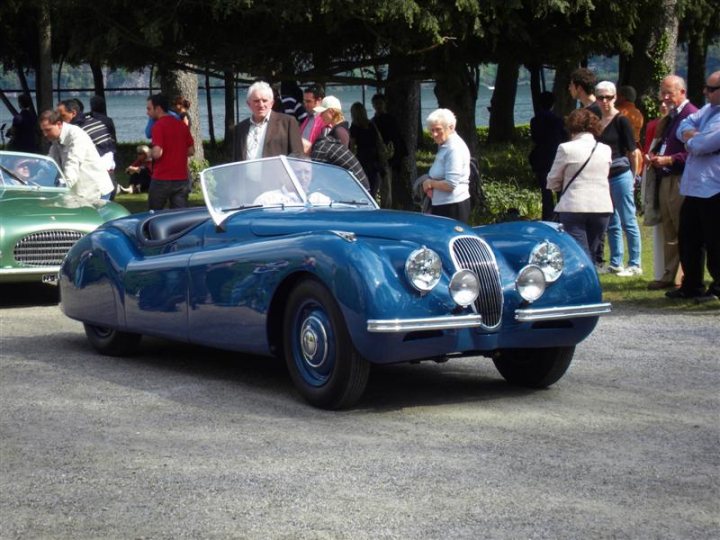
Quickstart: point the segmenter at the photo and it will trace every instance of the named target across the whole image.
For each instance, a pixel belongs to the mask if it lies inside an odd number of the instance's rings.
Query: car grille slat
[[[29,266],[40,267],[60,265],[64,257],[70,249],[84,234],[83,232],[68,230],[54,230],[38,232],[26,236],[17,242],[13,250],[14,259],[19,263]]]
[[[451,240],[451,253],[457,268],[471,270],[477,274],[480,284],[480,293],[474,305],[475,309],[483,317],[483,327],[494,328],[500,324],[502,315],[503,297],[499,270],[493,253],[488,244],[481,239],[474,237],[458,237]]]

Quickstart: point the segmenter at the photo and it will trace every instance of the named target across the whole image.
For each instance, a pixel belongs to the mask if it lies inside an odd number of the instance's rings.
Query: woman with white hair
[[[422,183],[423,191],[430,199],[432,204],[430,214],[452,218],[468,223],[471,207],[469,187],[470,167],[470,153],[466,144],[456,132],[456,117],[450,110],[441,108],[434,111],[427,117],[427,126],[431,136],[439,148],[434,161],[427,175]]]
[[[642,276],[641,259],[641,237],[636,212],[634,193],[634,175],[640,172],[641,160],[641,153],[636,144],[632,127],[628,119],[615,108],[616,88],[611,81],[602,81],[595,86],[595,95],[602,111],[601,124],[603,130],[598,140],[608,145],[612,151],[612,161],[609,173],[610,192],[614,208],[609,224],[607,233],[610,251],[609,271],[623,277]],[[622,235],[624,231],[627,240],[629,256],[627,267],[623,267],[624,249]]]

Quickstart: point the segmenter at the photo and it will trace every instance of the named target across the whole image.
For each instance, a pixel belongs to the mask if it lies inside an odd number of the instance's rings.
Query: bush
[[[539,190],[528,189],[511,182],[500,182],[483,177],[482,186],[485,197],[485,209],[474,208],[471,215],[471,221],[475,224],[486,224],[504,220],[516,210],[521,218],[530,219],[540,219],[542,212],[542,206]]]

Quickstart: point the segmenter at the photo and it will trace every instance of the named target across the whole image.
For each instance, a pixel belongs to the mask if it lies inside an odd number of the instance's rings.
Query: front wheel
[[[84,324],[85,332],[89,342],[100,353],[111,356],[125,356],[130,354],[135,351],[142,337],[140,334],[124,332],[111,328],[92,325],[88,324]]]
[[[364,391],[369,376],[369,364],[356,350],[349,335],[340,309],[329,291],[321,284],[313,280],[307,280],[300,283],[290,294],[283,320],[284,356],[293,382],[305,399],[313,405],[324,409],[337,409],[349,407],[357,401]]]
[[[513,385],[535,388],[544,388],[551,385],[560,379],[566,372],[573,358],[575,347],[562,347],[531,349],[503,349],[493,361],[497,369],[506,381]]]

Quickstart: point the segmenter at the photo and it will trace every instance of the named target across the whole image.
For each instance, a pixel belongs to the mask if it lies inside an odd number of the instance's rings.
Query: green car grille
[[[83,232],[68,230],[55,230],[33,233],[23,238],[16,243],[13,254],[16,261],[22,264],[39,267],[59,265],[68,251],[84,234]]]

